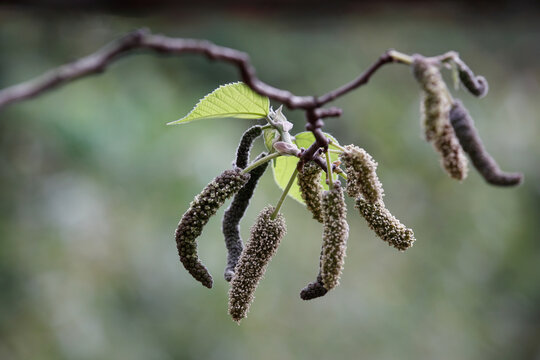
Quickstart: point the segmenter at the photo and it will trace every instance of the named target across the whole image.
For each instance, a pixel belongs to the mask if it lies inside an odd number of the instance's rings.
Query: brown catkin
[[[270,219],[275,209],[273,206],[266,206],[259,214],[254,224],[251,228],[250,238],[241,255],[235,270],[234,276],[231,282],[231,287],[229,291],[229,313],[235,322],[239,322],[246,317],[250,306],[254,298],[254,293],[259,282],[265,273],[267,265],[276,251],[282,239],[286,233],[286,229],[285,220],[282,214],[278,213],[275,219]]]
[[[377,175],[376,170],[378,165],[371,155],[363,149],[353,145],[347,145],[344,152],[340,154],[339,158],[345,166],[345,171],[347,175],[347,184],[346,188],[348,196],[355,198],[362,196],[370,202],[375,202],[381,200],[384,195],[384,191]]]
[[[322,198],[323,220],[323,240],[321,262],[321,278],[325,289],[330,290],[339,284],[339,279],[343,268],[349,231],[349,227],[346,219],[347,211],[344,197],[344,193],[339,181],[335,181],[333,189],[323,192]]]
[[[443,132],[444,124],[449,123],[449,113],[451,105],[450,101],[447,95],[447,88],[443,79],[440,73],[440,64],[436,61],[432,59],[426,58],[420,55],[414,55],[412,67],[414,76],[422,88],[422,100],[421,104],[422,122],[425,137],[427,141],[432,141]]]
[[[441,134],[434,140],[433,144],[434,148],[438,151],[441,157],[441,165],[446,172],[453,178],[458,180],[462,180],[466,178],[468,171],[468,162],[463,150],[451,124],[445,123]]]
[[[519,185],[522,181],[523,175],[519,173],[506,173],[501,170],[493,158],[489,154],[484,147],[476,129],[473,120],[461,101],[456,99],[452,107],[450,118],[453,128],[461,145],[470,158],[474,166],[487,182],[493,185],[502,186],[512,186]]]
[[[298,184],[300,189],[301,195],[305,202],[307,208],[312,214],[314,219],[322,223],[323,222],[321,206],[321,196],[323,189],[321,182],[321,173],[322,169],[314,162],[309,162],[303,166],[303,171],[298,174]]]
[[[213,283],[212,278],[205,266],[198,260],[196,239],[202,232],[203,228],[209,220],[226,200],[237,192],[248,182],[250,175],[241,173],[239,168],[232,170],[226,170],[206,186],[201,193],[197,195],[191,203],[189,208],[183,215],[177,227],[175,234],[179,256],[182,263],[186,269],[194,278],[205,286],[211,289]]]
[[[381,201],[375,203],[371,203],[361,198],[357,198],[355,207],[359,209],[360,213],[366,220],[370,228],[384,241],[401,251],[405,250],[412,246],[415,240],[414,233],[411,229],[407,228],[387,210],[383,202]]]
[[[458,69],[459,78],[461,82],[468,91],[475,96],[480,97],[484,97],[488,92],[489,88],[487,80],[483,76],[475,75],[472,71],[462,60],[458,58],[454,61]]]

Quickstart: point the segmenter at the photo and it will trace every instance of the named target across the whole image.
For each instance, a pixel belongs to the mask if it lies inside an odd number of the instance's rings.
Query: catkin
[[[486,181],[492,185],[503,186],[513,186],[518,185],[522,182],[523,176],[519,173],[508,173],[502,172],[496,162],[486,151],[475,127],[473,120],[461,101],[456,99],[452,107],[450,114],[450,120],[456,135],[461,145],[470,158],[474,166]]]
[[[339,158],[345,166],[345,171],[347,174],[347,184],[346,188],[348,196],[355,198],[362,196],[371,202],[380,201],[384,195],[384,191],[377,175],[376,170],[378,165],[376,161],[363,149],[353,145],[347,145],[344,152],[340,154]]]
[[[484,97],[488,92],[489,88],[487,80],[482,76],[476,76],[468,66],[460,59],[456,59],[455,62],[457,66],[459,75],[459,79],[466,89],[472,94],[477,97]]]
[[[321,169],[315,162],[310,162],[305,164],[302,172],[298,174],[298,182],[302,198],[304,199],[307,208],[312,214],[314,219],[322,223],[323,222],[321,206],[321,196],[323,189],[321,182]]]
[[[325,289],[330,290],[339,284],[339,279],[343,268],[349,231],[349,227],[346,218],[347,211],[342,188],[339,181],[335,181],[333,189],[323,192],[322,198],[323,220],[323,241],[320,272],[323,285]]]
[[[224,277],[227,282],[230,282],[234,274],[234,270],[236,266],[241,253],[243,249],[243,245],[241,237],[239,224],[249,204],[255,189],[260,178],[264,173],[268,165],[268,162],[255,168],[249,172],[251,176],[249,180],[235,195],[230,205],[224,214],[222,224],[222,229],[228,254],[227,257],[227,264],[224,273]],[[266,156],[266,153],[262,153],[254,160],[256,161]]]
[[[359,209],[360,213],[366,220],[370,228],[384,241],[401,251],[405,250],[412,246],[415,240],[413,231],[402,224],[388,211],[382,201],[371,203],[361,198],[357,198],[355,207]]]
[[[227,199],[237,192],[248,182],[250,175],[241,173],[239,168],[232,170],[226,170],[206,186],[201,193],[197,195],[191,203],[189,208],[183,215],[176,230],[175,235],[177,247],[181,262],[191,275],[205,286],[211,288],[213,283],[212,277],[198,258],[196,239],[202,232],[203,228],[211,217],[216,213],[219,208]]]
[[[446,85],[440,73],[440,65],[437,60],[426,58],[415,54],[413,62],[413,72],[422,89],[422,93],[423,99],[421,105],[423,127],[426,140],[432,143],[434,147],[441,157],[441,164],[444,170],[453,178],[459,180],[465,179],[468,170],[466,158],[459,142],[450,123],[450,114],[451,104]]]
[[[446,172],[453,178],[458,180],[462,180],[466,178],[468,171],[468,163],[463,150],[451,124],[449,123],[445,123],[441,134],[434,140],[433,144],[434,148],[438,151],[441,157],[441,165]]]
[[[420,55],[414,55],[412,67],[414,76],[422,88],[422,100],[421,105],[422,121],[425,137],[427,141],[432,141],[443,132],[444,124],[449,122],[448,118],[451,105],[450,101],[447,95],[447,88],[439,70],[440,64],[436,61],[432,59],[426,58]]]
[[[247,315],[250,306],[254,298],[254,293],[259,282],[265,273],[267,265],[276,251],[282,239],[286,233],[285,217],[279,212],[274,220],[270,218],[275,209],[273,206],[266,206],[259,214],[254,224],[251,229],[250,239],[242,252],[236,268],[229,292],[229,302],[228,311],[234,321],[239,322]]]
[[[237,148],[236,155],[236,162],[232,165],[243,169],[246,167],[249,161],[249,156],[251,148],[253,144],[254,140],[262,134],[262,126],[256,125],[251,127],[244,132]]]

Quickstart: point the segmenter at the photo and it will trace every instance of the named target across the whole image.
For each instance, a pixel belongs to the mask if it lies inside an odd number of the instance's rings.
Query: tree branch
[[[271,99],[284,104],[291,109],[316,109],[366,83],[374,72],[383,65],[393,61],[392,57],[386,52],[365,72],[353,81],[320,97],[310,96],[297,96],[288,91],[276,88],[265,83],[258,78],[247,54],[237,50],[216,45],[208,41],[169,37],[151,34],[149,30],[141,29],[128,34],[117,41],[109,44],[95,53],[68,64],[56,68],[32,80],[0,90],[0,109],[10,104],[22,101],[37,96],[46,91],[56,88],[83,77],[103,72],[113,62],[136,49],[146,49],[161,53],[179,55],[185,53],[194,53],[204,55],[210,59],[227,62],[232,64],[239,68],[242,80],[256,92]]]

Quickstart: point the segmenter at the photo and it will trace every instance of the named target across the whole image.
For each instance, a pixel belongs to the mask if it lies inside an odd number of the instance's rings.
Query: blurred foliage
[[[540,23],[534,14],[517,18],[476,18],[463,13],[399,7],[390,12],[351,13],[346,16],[277,17],[240,11],[193,17],[176,13],[133,18],[79,13],[65,15],[0,8],[0,88],[25,80],[51,68],[96,50],[99,46],[140,25],[171,36],[204,38],[249,52],[262,80],[300,94],[320,94],[352,79],[388,48],[433,55],[454,49],[477,73],[488,77],[492,92],[480,101],[461,91],[457,94],[469,107],[487,147],[504,170],[525,172],[525,184],[513,190],[487,186],[474,171],[463,184],[450,179],[440,168],[436,153],[419,136],[419,91],[406,66],[386,66],[366,86],[334,103],[345,110],[341,119],[328,119],[326,129],[343,144],[354,143],[365,148],[377,159],[389,209],[416,233],[417,244],[404,254],[398,253],[374,236],[349,202],[350,239],[346,265],[340,286],[321,299],[303,303],[298,291],[317,274],[322,229],[298,203],[290,199],[283,205],[289,231],[258,290],[249,317],[238,327],[227,315],[227,284],[221,277],[227,259],[220,229],[221,210],[200,238],[200,255],[216,278],[212,291],[197,284],[180,265],[172,235],[178,220],[198,191],[231,163],[239,135],[253,122],[246,120],[210,120],[179,127],[164,126],[188,112],[199,99],[219,85],[238,80],[236,69],[195,56],[173,57],[138,55],[119,60],[105,74],[85,79],[38,98],[6,108],[0,114],[0,359],[271,359],[540,359],[540,120],[540,41]],[[241,226],[245,238],[258,211],[269,203],[275,204],[280,192],[267,172]],[[298,131],[304,130],[302,112],[286,111]]]

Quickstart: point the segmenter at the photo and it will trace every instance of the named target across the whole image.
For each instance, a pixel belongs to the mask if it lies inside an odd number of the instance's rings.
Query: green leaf
[[[191,112],[181,119],[169,123],[166,125],[182,124],[197,120],[213,118],[226,118],[257,119],[266,117],[269,112],[269,99],[256,93],[244,83],[240,82],[236,82],[221,86],[200,100]]]
[[[290,178],[296,167],[299,160],[298,158],[291,156],[282,156],[275,159],[275,165],[273,168],[274,180],[281,189],[285,188]],[[295,144],[300,148],[302,147],[306,149],[315,141],[314,135],[310,132],[305,131],[295,135]],[[305,204],[302,198],[297,180],[296,180],[289,191],[288,195],[299,202]],[[325,182],[326,178],[324,175],[320,178],[324,188],[328,190],[328,186]],[[324,133],[327,138],[331,139],[333,143],[339,144],[334,137],[326,133]],[[338,154],[334,153],[330,153],[331,162],[338,159]],[[338,149],[331,145],[330,145],[329,148]]]

